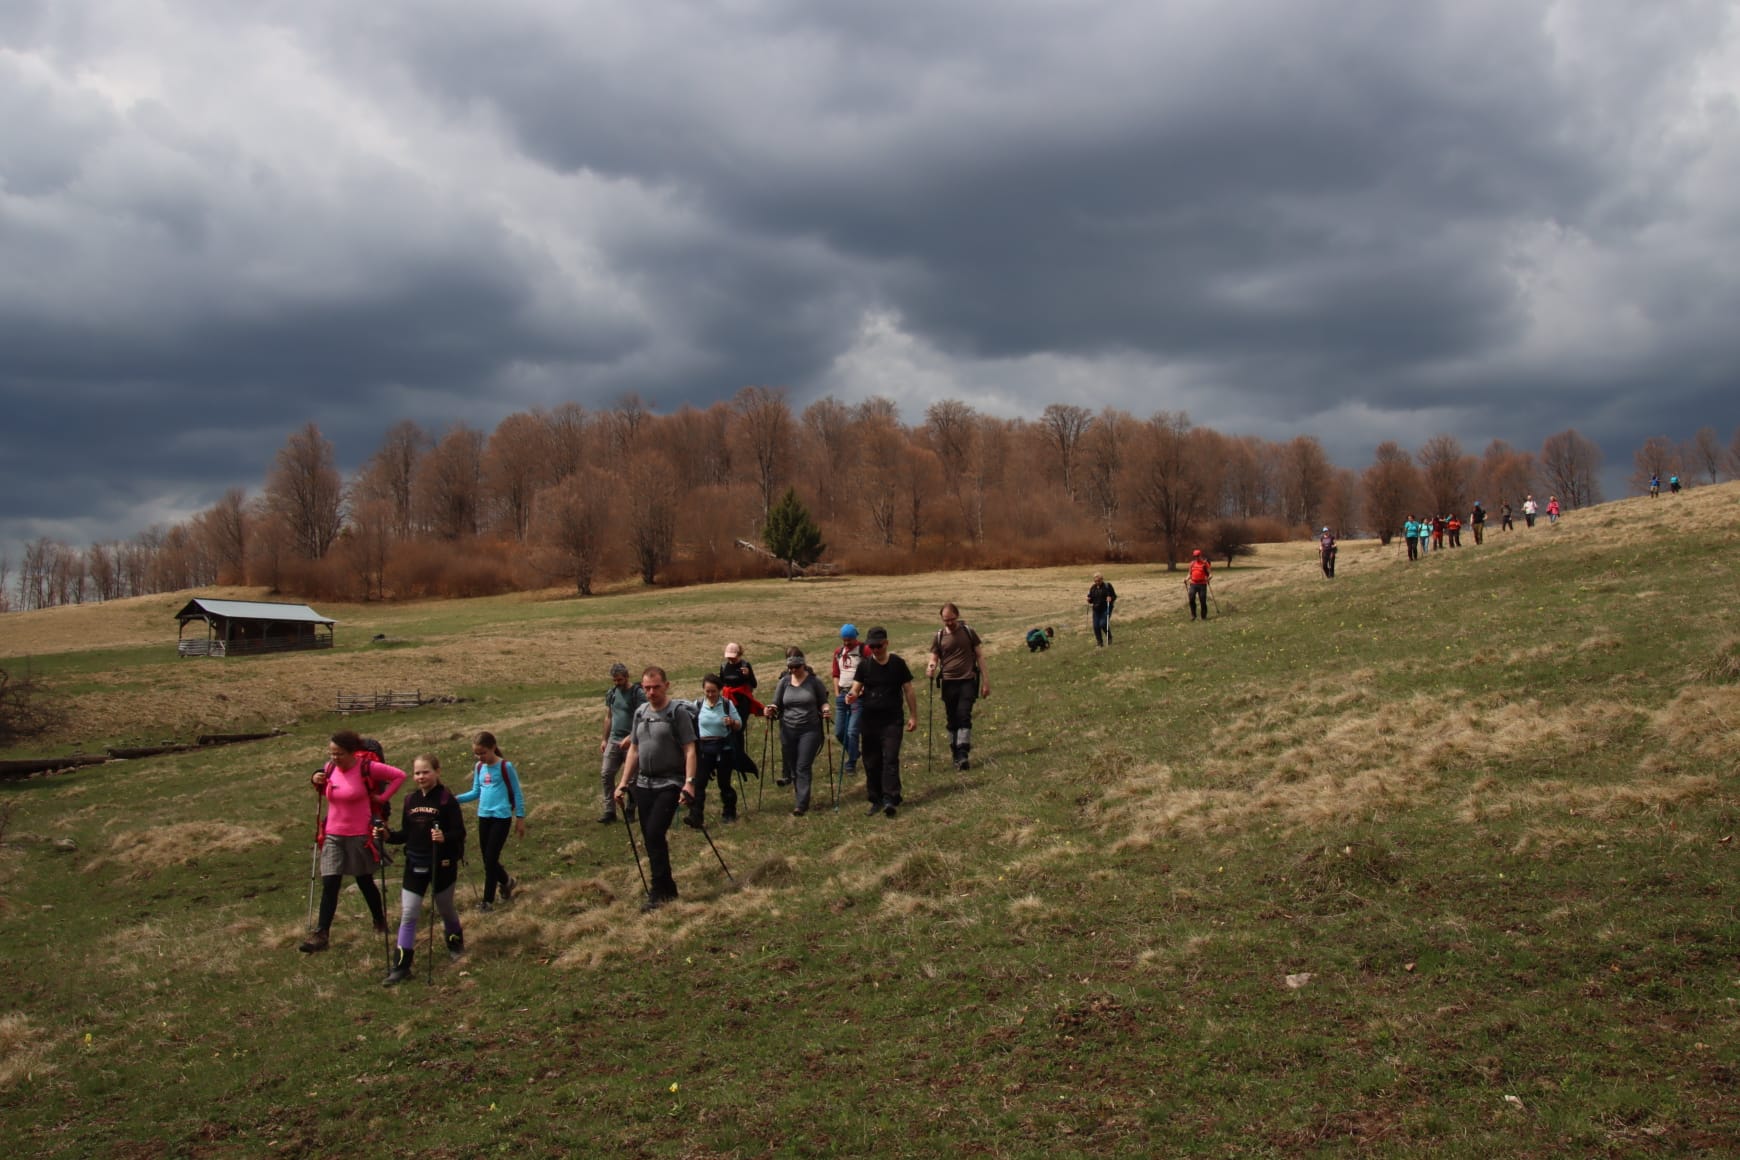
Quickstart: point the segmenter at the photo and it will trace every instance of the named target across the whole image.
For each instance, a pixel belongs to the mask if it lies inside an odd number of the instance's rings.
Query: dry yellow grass
[[[127,829],[112,839],[108,854],[87,863],[81,868],[89,874],[107,865],[116,864],[130,868],[134,877],[145,877],[157,870],[174,865],[196,864],[201,858],[225,853],[247,851],[263,845],[279,844],[284,839],[272,831],[223,823],[191,822],[144,829]]]
[[[50,1047],[43,1035],[23,1013],[0,1014],[0,1090],[8,1089],[22,1080],[31,1080],[56,1070],[47,1060]]]

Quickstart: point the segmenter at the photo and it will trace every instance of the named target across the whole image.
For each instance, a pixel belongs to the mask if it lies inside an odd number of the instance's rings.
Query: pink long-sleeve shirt
[[[370,831],[370,813],[368,792],[362,773],[362,763],[359,759],[347,770],[329,764],[325,791],[328,803],[325,833],[336,836],[366,836]],[[370,767],[377,780],[384,779],[385,788],[382,798],[390,798],[408,777],[404,771],[376,759]]]

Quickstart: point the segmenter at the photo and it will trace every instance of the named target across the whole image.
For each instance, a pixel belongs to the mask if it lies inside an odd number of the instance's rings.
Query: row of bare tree
[[[1155,558],[1174,566],[1219,525],[1239,521],[1258,539],[1306,534],[1326,525],[1347,536],[1366,529],[1388,542],[1409,514],[1465,513],[1477,499],[1494,511],[1533,492],[1555,493],[1568,509],[1599,501],[1601,452],[1574,429],[1552,435],[1533,453],[1496,439],[1475,457],[1450,435],[1435,435],[1414,452],[1386,441],[1363,473],[1337,467],[1312,435],[1279,442],[1196,427],[1181,411],[1147,417],[1052,403],[1035,420],[995,418],[954,399],[936,402],[918,425],[905,425],[887,398],[849,405],[830,396],[795,414],[780,390],[749,386],[727,402],[660,415],[632,394],[597,412],[575,403],[506,417],[489,433],[459,424],[436,438],[409,420],[394,426],[360,470],[345,480],[328,439],[312,423],[290,435],[252,500],[238,487],[184,523],[80,550],[44,539],[28,545],[17,576],[18,603],[26,609],[230,582],[359,599],[480,593],[563,582],[588,595],[599,580],[638,575],[645,583],[703,580],[754,573],[762,565],[732,545],[753,537],[784,488],[795,487],[847,569],[877,571]],[[1652,473],[1714,482],[1740,473],[1740,430],[1726,449],[1707,426],[1683,444],[1651,436],[1636,453],[1633,487],[1640,491]],[[7,563],[0,560],[0,595],[6,591]]]

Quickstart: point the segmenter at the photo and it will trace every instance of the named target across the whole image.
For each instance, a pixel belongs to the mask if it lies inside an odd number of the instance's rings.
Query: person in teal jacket
[[[525,805],[517,770],[505,757],[492,733],[480,732],[474,741],[473,752],[476,761],[471,788],[455,798],[460,803],[477,802],[479,845],[485,868],[485,886],[480,910],[492,910],[498,887],[503,901],[511,901],[518,884],[501,863],[501,856],[511,830],[523,839],[526,834]]]
[[[1410,561],[1418,560],[1421,532],[1421,525],[1409,514],[1404,524],[1404,536]]]

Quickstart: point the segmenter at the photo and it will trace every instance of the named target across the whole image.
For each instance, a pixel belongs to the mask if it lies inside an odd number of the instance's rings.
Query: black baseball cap
[[[870,629],[866,637],[866,642],[872,646],[887,644],[889,637],[885,628],[878,626]]]

